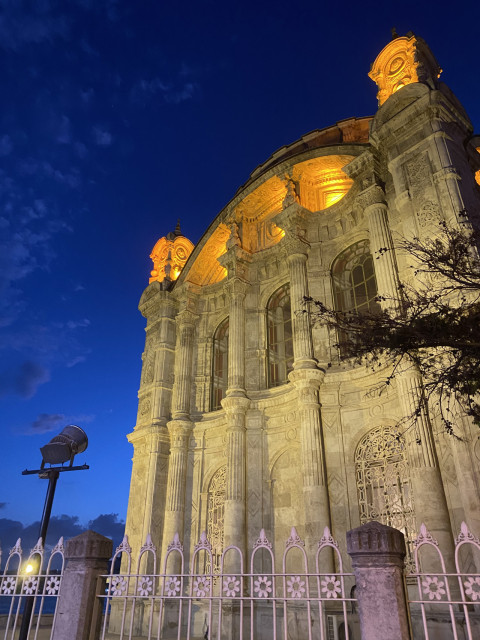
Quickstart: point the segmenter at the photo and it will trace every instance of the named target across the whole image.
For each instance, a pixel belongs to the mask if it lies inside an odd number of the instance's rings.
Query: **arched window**
[[[212,546],[213,572],[219,574],[221,556],[223,551],[224,537],[224,511],[226,491],[226,467],[222,466],[214,475],[210,483],[208,494],[207,511],[207,536],[209,541]],[[207,566],[207,571],[211,568]]]
[[[372,256],[370,253],[368,240],[363,240],[352,245],[342,252],[335,260],[332,267],[332,277],[335,309],[339,311],[374,312],[380,312],[381,308],[379,304],[375,299],[377,295],[377,287]],[[344,332],[339,332],[339,342],[346,340],[347,336]]]
[[[374,520],[401,530],[405,536],[410,559],[413,548],[413,542],[416,536],[416,525],[409,470],[407,461],[405,440],[396,427],[380,427],[370,430],[358,444],[355,454],[355,460],[356,480],[361,524]]]
[[[380,308],[375,299],[377,292],[377,287],[372,256],[369,251],[369,244],[367,240],[363,240],[349,247],[338,256],[332,266],[332,275],[336,309],[343,311],[373,311]]]
[[[211,410],[221,409],[221,400],[225,397],[228,384],[228,356],[229,334],[229,320],[227,317],[217,328],[214,335],[213,342],[212,376],[211,393]]]
[[[289,284],[285,284],[272,295],[267,306],[268,374],[268,386],[273,387],[281,385],[288,381],[288,373],[293,369],[293,340],[291,314],[290,291]]]

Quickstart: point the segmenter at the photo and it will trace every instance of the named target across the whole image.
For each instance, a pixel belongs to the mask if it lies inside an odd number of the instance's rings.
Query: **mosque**
[[[402,430],[398,422],[417,408],[423,382],[414,367],[401,373],[383,395],[375,392],[386,373],[344,361],[335,346],[338,337],[305,313],[304,297],[309,295],[340,311],[374,309],[377,294],[394,298],[401,282],[414,283],[407,256],[395,251],[379,252],[400,237],[432,237],[441,220],[455,227],[464,211],[480,211],[480,137],[473,136],[472,123],[452,91],[440,80],[441,69],[425,41],[411,33],[394,37],[377,56],[368,75],[378,86],[378,109],[373,117],[351,118],[309,133],[277,151],[261,164],[210,224],[196,247],[177,229],[158,240],[152,251],[153,269],[139,306],[147,322],[136,426],[128,438],[134,450],[126,533],[136,555],[148,535],[162,554],[177,532],[188,557],[204,530],[212,544],[215,572],[222,550],[231,543],[243,550],[251,549],[262,527],[275,549],[282,550],[294,524],[308,551],[314,550],[327,525],[342,547],[348,530],[374,519],[402,530],[410,546],[423,521],[447,555],[453,553],[453,538],[464,519],[472,530],[480,533],[480,442],[477,428],[460,416],[455,428],[462,441],[448,437],[434,413],[423,408],[414,429]]]

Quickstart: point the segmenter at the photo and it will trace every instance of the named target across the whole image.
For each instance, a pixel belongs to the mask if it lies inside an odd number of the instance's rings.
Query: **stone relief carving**
[[[436,223],[441,219],[441,216],[438,204],[430,200],[424,203],[419,210],[416,211],[416,215],[418,223],[421,228],[435,228]]]

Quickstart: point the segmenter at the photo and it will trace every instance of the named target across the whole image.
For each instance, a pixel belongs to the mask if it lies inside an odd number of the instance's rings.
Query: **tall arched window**
[[[380,427],[370,430],[358,444],[355,455],[356,480],[361,523],[375,520],[398,529],[404,533],[410,558],[414,540],[416,536],[416,525],[409,470],[407,461],[405,440],[396,427]]]
[[[370,254],[368,240],[363,240],[352,245],[342,252],[336,259],[332,267],[332,273],[335,302],[335,309],[343,311],[371,311],[381,308],[375,300],[377,289],[372,255]]]
[[[228,357],[229,335],[229,320],[227,317],[217,328],[214,335],[213,342],[212,374],[211,393],[211,410],[221,409],[221,400],[225,397],[228,384]]]
[[[332,266],[332,277],[335,309],[340,311],[373,312],[380,312],[381,308],[379,304],[375,299],[377,295],[377,287],[372,256],[370,253],[368,240],[362,240],[347,248],[337,257]],[[343,332],[339,332],[338,338],[340,343],[346,339],[347,335]]]
[[[210,483],[208,494],[207,509],[207,536],[212,548],[213,572],[217,574],[220,570],[220,561],[223,550],[224,538],[224,513],[226,490],[226,467],[222,466],[214,475]]]
[[[285,284],[272,295],[267,306],[268,372],[268,386],[273,387],[281,385],[288,381],[288,374],[293,368],[293,340],[291,316],[290,289],[289,284]]]

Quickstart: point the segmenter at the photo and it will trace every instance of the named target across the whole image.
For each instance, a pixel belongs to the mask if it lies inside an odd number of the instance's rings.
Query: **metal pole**
[[[59,471],[55,469],[48,469],[39,476],[49,480],[39,532],[39,538],[42,538],[42,543],[45,549],[46,535],[52,508],[56,486],[59,475]],[[30,624],[35,598],[34,596],[28,596],[25,600],[25,605],[23,613],[21,626],[18,640],[27,640],[28,637]],[[38,567],[37,574],[42,568]]]

